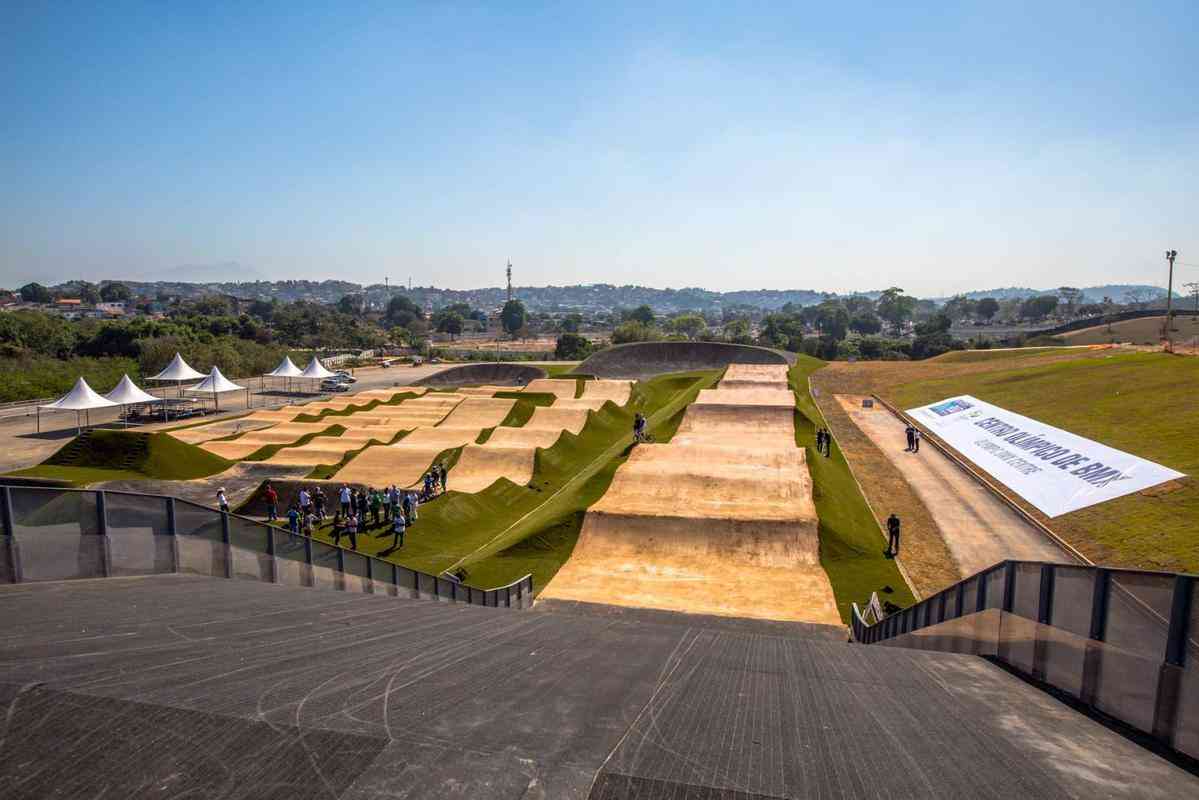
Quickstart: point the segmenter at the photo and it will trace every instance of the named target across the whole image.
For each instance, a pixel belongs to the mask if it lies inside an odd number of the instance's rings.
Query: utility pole
[[[1167,351],[1172,351],[1171,315],[1172,311],[1172,283],[1174,263],[1177,255],[1177,250],[1170,249],[1165,252],[1165,256],[1169,264],[1169,271],[1166,316],[1166,329]]]
[[[510,258],[507,263],[507,268],[506,272],[507,276],[507,301],[509,302],[513,299],[512,292],[512,266]]]

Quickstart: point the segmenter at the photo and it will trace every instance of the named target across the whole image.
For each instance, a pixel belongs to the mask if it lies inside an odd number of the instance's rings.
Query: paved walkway
[[[508,610],[272,585],[250,581],[166,575],[0,586],[0,705],[5,717],[0,793],[4,798],[85,797],[170,797],[380,800],[407,798],[494,800],[610,800],[852,798],[1021,799],[1199,797],[1199,780],[978,657],[849,644],[763,624],[689,617],[631,618]]]
[[[918,454],[907,453],[903,422],[880,404],[869,410],[862,407],[862,396],[837,395],[836,399],[851,419],[894,464],[916,492],[936,521],[950,550],[959,563],[963,574],[970,575],[1005,559],[1074,562],[1073,558],[934,447],[924,442]]]

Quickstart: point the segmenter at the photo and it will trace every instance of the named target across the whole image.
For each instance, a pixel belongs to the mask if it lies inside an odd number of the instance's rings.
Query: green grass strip
[[[834,445],[830,458],[816,453],[814,441],[816,427],[828,425],[809,393],[808,376],[825,365],[824,361],[801,355],[788,375],[796,397],[795,428],[796,445],[804,448],[813,484],[813,497],[819,519],[820,561],[830,580],[842,620],[847,623],[851,620],[850,603],[864,604],[873,592],[889,585],[895,591],[882,597],[904,607],[914,603],[914,597],[894,561],[883,556],[886,545],[876,521],[840,448]]]

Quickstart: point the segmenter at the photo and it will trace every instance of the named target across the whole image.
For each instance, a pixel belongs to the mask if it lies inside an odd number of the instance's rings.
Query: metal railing
[[[482,590],[442,576],[428,574],[252,519],[169,496],[117,491],[15,486],[0,486],[0,583],[180,573],[453,602],[495,607],[528,608],[533,602],[533,580],[529,574],[505,586]]]
[[[857,642],[985,656],[1130,726],[1191,757],[1199,756],[1199,578],[1191,575],[1042,562],[1003,561],[905,609],[884,616],[875,595],[863,609],[853,604],[852,633]]]

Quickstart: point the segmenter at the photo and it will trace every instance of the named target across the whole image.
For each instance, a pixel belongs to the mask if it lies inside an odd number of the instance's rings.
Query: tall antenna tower
[[[507,301],[511,301],[513,299],[512,286],[512,264],[509,258],[507,265],[506,275],[507,273]]]

